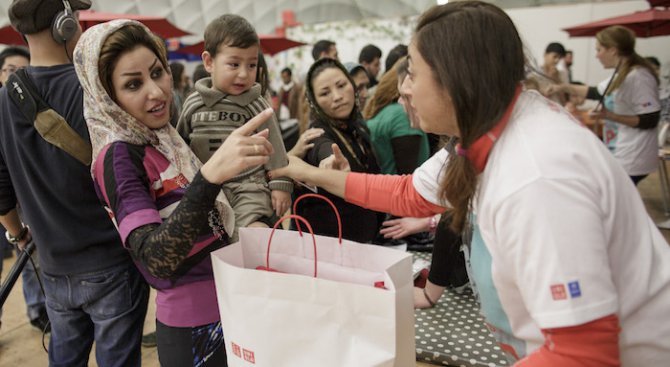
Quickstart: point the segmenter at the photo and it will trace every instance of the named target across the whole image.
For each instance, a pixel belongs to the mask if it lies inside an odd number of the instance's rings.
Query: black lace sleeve
[[[128,238],[128,246],[134,259],[144,265],[151,275],[160,278],[170,278],[188,254],[197,236],[205,231],[209,230],[208,217],[209,213],[214,207],[215,199],[220,190],[220,186],[206,181],[199,172],[198,172],[179,203],[171,215],[161,224],[149,224],[133,229]]]

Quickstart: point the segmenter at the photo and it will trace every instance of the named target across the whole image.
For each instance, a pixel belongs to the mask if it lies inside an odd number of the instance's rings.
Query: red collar
[[[506,126],[512,114],[515,105],[522,90],[521,85],[517,86],[517,87],[513,98],[499,122],[489,131],[480,137],[464,152],[466,157],[472,162],[478,175],[479,174],[484,171],[490,151]],[[459,145],[457,151],[461,149]],[[459,154],[463,153],[462,150]]]

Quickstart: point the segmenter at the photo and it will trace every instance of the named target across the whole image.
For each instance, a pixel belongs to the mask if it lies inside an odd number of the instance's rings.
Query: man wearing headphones
[[[36,273],[40,271],[38,265],[28,262],[21,273],[23,282],[23,293],[27,308],[27,315],[32,325],[39,330],[49,332],[50,328],[48,317],[46,311],[45,300],[38,281]],[[26,48],[18,46],[11,46],[4,49],[0,53],[0,88],[5,85],[10,75],[19,69],[28,66],[30,61],[30,56],[29,52]],[[10,244],[2,234],[6,232],[4,228],[0,226],[0,247]],[[4,251],[11,253],[14,247],[10,245],[9,249],[0,248],[0,255]],[[3,266],[0,260],[0,273]],[[37,261],[35,253],[32,257]]]
[[[51,337],[49,345],[49,366],[87,366],[92,343],[96,342],[96,358],[99,366],[140,366],[142,328],[148,300],[148,287],[132,262],[107,214],[97,199],[90,173],[90,167],[44,139],[35,129],[34,118],[16,103],[12,95],[20,89],[10,80],[5,88],[0,89],[0,222],[7,230],[7,239],[24,247],[31,239],[35,240],[42,269],[48,316],[51,322]],[[26,70],[35,90],[48,106],[63,117],[74,131],[87,142],[89,138],[83,114],[83,94],[71,60],[74,47],[82,32],[75,11],[91,8],[91,0],[13,0],[8,10],[11,25],[26,37],[32,60]],[[16,202],[21,202],[24,224],[17,218]]]

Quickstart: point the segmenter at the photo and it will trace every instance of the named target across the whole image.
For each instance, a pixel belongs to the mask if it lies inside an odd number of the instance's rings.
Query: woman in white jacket
[[[272,173],[318,185],[354,204],[402,216],[425,216],[453,209],[452,227],[466,232],[471,280],[480,297],[481,311],[503,350],[516,366],[661,366],[670,361],[670,320],[666,317],[670,296],[670,248],[645,211],[643,203],[625,171],[592,133],[578,124],[565,110],[533,91],[521,91],[525,61],[522,43],[511,19],[500,9],[488,3],[468,1],[433,7],[420,17],[410,49],[410,93],[423,130],[457,138],[457,143],[451,151],[440,151],[410,176],[393,176],[346,172],[347,163],[335,148],[334,171],[310,167],[294,157],[288,167]]]

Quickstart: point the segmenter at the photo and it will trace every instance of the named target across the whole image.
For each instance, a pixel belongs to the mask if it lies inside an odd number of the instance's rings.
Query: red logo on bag
[[[255,352],[244,349],[243,352],[244,356],[244,360],[249,362],[253,364],[255,364],[255,358],[254,353]]]
[[[233,352],[237,357],[241,357],[241,350],[240,346],[234,343],[231,343]]]
[[[551,285],[551,289],[552,297],[555,300],[562,300],[567,299],[567,295],[565,287],[563,284],[554,284],[556,285]]]

